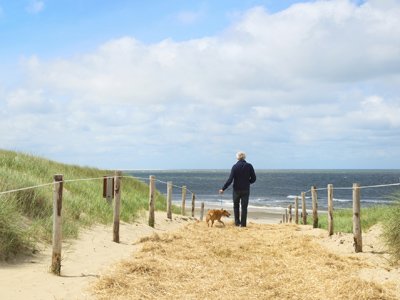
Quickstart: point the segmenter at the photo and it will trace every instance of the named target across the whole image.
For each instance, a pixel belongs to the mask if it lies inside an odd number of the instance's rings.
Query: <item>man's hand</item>
[[[223,194],[224,192],[224,190],[220,189],[219,192],[219,194]]]

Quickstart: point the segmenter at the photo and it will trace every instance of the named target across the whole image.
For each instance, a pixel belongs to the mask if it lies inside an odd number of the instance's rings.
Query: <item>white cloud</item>
[[[51,99],[46,99],[43,90],[33,90],[20,89],[13,91],[7,96],[6,100],[8,109],[13,112],[20,113],[45,113],[52,112],[53,103]]]
[[[203,12],[195,11],[182,11],[177,14],[176,14],[175,18],[177,19],[179,23],[181,23],[185,25],[190,25],[195,23],[199,21],[198,20],[202,18],[203,14]]]
[[[233,26],[225,35],[212,38],[206,38],[177,43],[170,40],[147,46],[129,37],[113,40],[100,47],[97,52],[70,60],[60,60],[45,65],[46,71],[39,67],[39,79],[54,86],[82,92],[94,101],[98,101],[113,95],[116,101],[154,102],[167,101],[171,98],[184,98],[224,106],[242,103],[245,100],[263,104],[267,101],[291,101],[294,92],[302,92],[304,85],[310,90],[310,82],[319,82],[317,87],[328,88],[323,84],[332,84],[338,82],[356,82],[392,74],[400,64],[398,44],[400,33],[400,21],[393,19],[388,26],[387,19],[391,17],[391,13],[374,18],[370,17],[382,12],[372,13],[369,4],[358,7],[344,1],[331,1],[297,5],[279,14],[271,15],[261,8],[253,9],[246,14],[241,22]],[[377,30],[382,23],[386,25],[381,30]],[[309,100],[322,101],[318,98]]]
[[[187,162],[190,158],[186,152],[199,156],[210,152],[224,154],[232,149],[250,149],[267,168],[269,163],[264,161],[264,148],[276,155],[275,161],[286,162],[296,147],[311,147],[296,155],[299,166],[319,155],[316,151],[331,153],[333,146],[352,149],[357,145],[363,145],[382,154],[382,146],[394,143],[392,148],[400,147],[393,137],[399,137],[400,47],[400,3],[385,1],[389,9],[377,0],[357,6],[345,0],[312,2],[295,5],[284,11],[272,15],[260,6],[243,13],[242,18],[221,34],[217,36],[178,42],[166,40],[153,44],[146,44],[127,36],[100,45],[96,51],[68,58],[46,61],[37,56],[22,60],[21,65],[26,71],[26,83],[6,92],[7,109],[18,115],[4,115],[0,123],[5,139],[14,145],[25,145],[31,136],[11,129],[25,116],[35,134],[37,146],[45,152],[49,146],[47,141],[62,132],[64,137],[54,139],[71,153],[78,153],[82,160],[90,161],[103,156],[104,164],[115,159],[122,164],[134,160],[126,157],[137,151],[144,160],[140,166],[145,168],[152,155],[166,159],[173,148],[177,159]],[[118,158],[107,157],[113,146],[121,151]],[[46,119],[43,123],[39,122],[38,112]],[[92,156],[88,149],[96,148],[96,155]]]
[[[44,1],[35,0],[31,0],[27,6],[26,7],[26,11],[32,14],[36,14],[39,13],[44,10],[45,6],[45,5]]]
[[[400,112],[400,99],[399,97],[391,103],[389,101],[385,101],[382,97],[373,95],[366,98],[361,104],[362,109],[358,114],[359,117],[365,120],[369,124],[373,124],[380,127],[383,126],[387,126],[390,128],[400,129],[400,118],[399,120]]]

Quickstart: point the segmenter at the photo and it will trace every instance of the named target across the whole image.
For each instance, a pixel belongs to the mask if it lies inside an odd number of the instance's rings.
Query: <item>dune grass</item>
[[[113,208],[102,196],[102,176],[107,175],[113,175],[114,171],[83,167],[63,164],[30,155],[10,151],[0,150],[0,192],[43,184],[52,183],[54,174],[63,174],[65,180],[92,178],[100,178],[95,180],[70,182],[64,183],[63,198],[63,237],[67,239],[77,237],[80,228],[89,226],[95,223],[111,224],[113,216]],[[35,251],[35,245],[39,242],[51,242],[52,228],[52,194],[53,185],[0,195],[0,259],[6,259],[18,253]],[[123,177],[121,185],[121,220],[127,222],[133,221],[143,209],[148,209],[148,185],[133,178]],[[166,210],[166,199],[157,191],[156,198],[156,210]]]
[[[391,206],[391,209],[386,216],[385,222],[382,224],[384,225],[383,230],[384,231],[383,236],[387,246],[392,255],[393,263],[400,263],[400,200],[397,200],[393,206]],[[400,194],[397,194],[397,199],[400,199]]]
[[[387,219],[387,215],[391,212],[391,206],[381,206],[375,206],[367,208],[362,208],[361,213],[361,228],[365,231],[374,225]],[[353,223],[353,214],[352,209],[338,209],[334,211],[333,219],[334,229],[335,232],[339,232],[352,233]],[[319,227],[324,229],[328,229],[328,223],[327,214],[319,214]]]

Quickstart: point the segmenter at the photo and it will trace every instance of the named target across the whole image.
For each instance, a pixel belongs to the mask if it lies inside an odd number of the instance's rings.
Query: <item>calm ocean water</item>
[[[358,183],[362,186],[393,184],[400,182],[400,170],[260,170],[256,169],[257,181],[251,186],[250,201],[249,205],[256,207],[266,207],[271,210],[280,210],[294,203],[294,197],[310,190],[311,186],[315,186],[319,189],[326,189],[318,191],[318,200],[319,210],[327,210],[327,193],[326,188],[329,183],[334,185],[334,208],[352,208],[352,183]],[[128,174],[142,179],[147,182],[150,174],[156,176],[156,188],[165,195],[167,185],[163,182],[172,181],[174,186],[181,186],[186,185],[188,190],[195,193],[197,203],[203,201],[207,204],[232,207],[232,185],[221,197],[218,192],[228,178],[230,170],[191,170],[151,171],[132,171]],[[361,193],[362,208],[379,204],[387,205],[393,201],[393,193],[400,193],[400,186],[394,186],[374,188],[362,188]],[[177,187],[173,187],[173,202],[181,202],[181,190]],[[306,197],[307,207],[311,209],[311,193],[307,192]],[[187,201],[191,200],[191,194],[188,192]],[[339,188],[350,188],[348,189],[337,189]]]

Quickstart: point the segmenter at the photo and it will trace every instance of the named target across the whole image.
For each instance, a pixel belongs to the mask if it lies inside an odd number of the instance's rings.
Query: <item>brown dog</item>
[[[222,223],[224,227],[225,225],[223,221],[221,221],[221,217],[224,216],[229,217],[230,215],[231,214],[227,211],[223,209],[217,210],[219,209],[212,209],[207,212],[206,220],[208,227],[209,225],[209,221],[211,221],[211,226],[212,228],[215,220],[216,220],[221,223]]]

